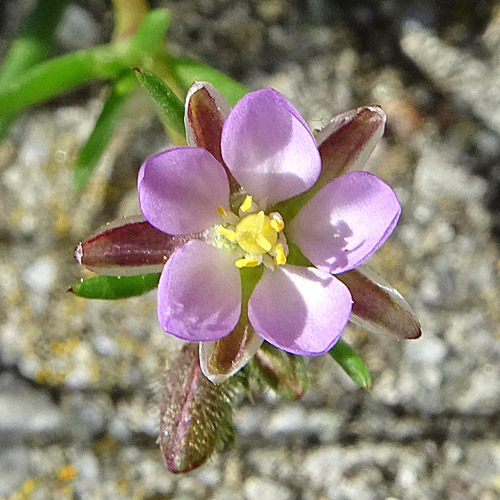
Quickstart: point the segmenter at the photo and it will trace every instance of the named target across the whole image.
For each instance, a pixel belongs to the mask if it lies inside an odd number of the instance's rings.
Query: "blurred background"
[[[333,115],[362,104],[381,104],[388,116],[386,134],[370,159],[370,169],[395,188],[403,206],[402,218],[392,237],[370,262],[372,267],[405,295],[423,324],[421,340],[403,342],[350,327],[345,336],[361,354],[373,375],[372,391],[359,390],[331,359],[310,359],[311,387],[301,402],[288,403],[266,393],[243,401],[235,415],[236,446],[215,456],[204,467],[186,476],[171,476],[155,443],[158,427],[158,395],[163,367],[181,345],[163,333],[156,322],[156,293],[116,302],[83,300],[65,292],[83,273],[71,255],[76,244],[102,224],[121,215],[138,213],[135,182],[138,169],[146,157],[170,145],[146,95],[139,91],[129,103],[120,127],[85,191],[77,194],[71,189],[71,168],[99,113],[107,90],[103,84],[88,85],[28,110],[16,120],[0,150],[0,498],[66,499],[355,500],[389,499],[490,500],[500,498],[500,285],[498,276],[500,217],[500,2],[489,0],[359,0],[156,0],[150,7],[167,7],[173,15],[167,38],[172,54],[202,60],[252,88],[275,87],[295,105],[313,129],[320,129]],[[109,42],[114,24],[111,1],[82,0],[69,3],[56,34],[56,55]],[[33,1],[3,0],[0,4],[0,58],[4,57]]]

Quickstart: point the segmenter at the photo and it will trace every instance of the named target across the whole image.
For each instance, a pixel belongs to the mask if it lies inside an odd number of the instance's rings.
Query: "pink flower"
[[[210,84],[198,83],[189,92],[186,105],[186,122],[188,146],[172,148],[148,158],[140,169],[138,180],[139,201],[143,215],[152,226],[169,235],[203,234],[200,238],[190,240],[171,254],[163,270],[158,289],[158,318],[164,331],[182,339],[197,342],[210,342],[225,338],[242,322],[250,324],[256,334],[252,355],[263,340],[290,353],[306,356],[320,355],[331,349],[339,339],[351,315],[352,303],[351,294],[346,285],[334,276],[350,270],[363,263],[379,248],[392,232],[400,215],[400,205],[394,191],[371,173],[354,171],[326,182],[315,137],[295,108],[277,90],[265,89],[246,94],[230,112],[222,96]],[[209,95],[225,118],[219,143],[202,148],[203,138],[198,137],[189,101],[200,89]]]

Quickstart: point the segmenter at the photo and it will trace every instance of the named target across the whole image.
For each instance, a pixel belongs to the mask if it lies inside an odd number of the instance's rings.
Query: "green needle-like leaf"
[[[69,291],[78,296],[86,298],[112,300],[141,295],[157,287],[161,273],[154,273],[143,275],[122,277],[102,276],[98,276],[82,280],[71,287]]]
[[[156,106],[160,118],[165,127],[170,128],[182,136],[185,136],[184,117],[184,105],[166,83],[152,72],[136,68],[136,76],[140,84],[146,89]]]
[[[13,42],[1,67],[0,76],[0,88],[5,88],[7,84],[11,83],[17,75],[48,57],[54,36],[55,29],[66,6],[69,0],[53,0],[48,2],[45,0],[38,0],[35,8],[27,18],[23,32]]]
[[[80,152],[75,164],[73,174],[73,186],[75,190],[79,191],[84,188],[97,164],[105,150],[121,118],[124,106],[130,94],[137,87],[137,82],[133,75],[129,72],[126,76],[117,81],[105,102],[91,134]]]
[[[91,80],[100,79],[115,79],[132,67],[152,64],[152,56],[161,46],[162,40],[169,21],[168,11],[160,9],[148,14],[142,23],[135,37],[129,41],[125,42],[100,46],[75,52],[47,61],[40,63],[18,77],[0,92],[0,116],[10,116],[29,106],[43,101]]]
[[[191,86],[194,81],[207,81],[216,87],[226,98],[230,104],[232,106],[246,94],[251,91],[247,87],[214,69],[207,65],[197,61],[186,59],[170,58],[168,63],[174,77],[182,88],[187,89]]]
[[[56,27],[69,0],[38,0],[37,4],[26,20],[23,32],[14,40],[0,69],[0,89],[4,89],[25,71],[44,60],[48,57],[52,44]],[[1,116],[0,121],[0,140],[2,139],[12,120],[13,116]]]
[[[0,115],[11,115],[29,106],[52,97],[83,83],[98,78],[114,78],[124,71],[127,67],[111,46],[100,46],[90,49],[82,50],[40,63],[26,72],[7,87],[4,91],[0,92]]]
[[[356,383],[363,388],[368,389],[371,387],[371,378],[368,370],[361,358],[358,355],[347,343],[340,339],[337,343],[329,352],[333,359],[335,359],[343,369],[351,378]]]
[[[127,58],[131,66],[142,66],[141,59],[150,59],[156,55],[162,47],[165,34],[171,19],[171,15],[167,9],[157,9],[148,13],[142,22],[127,48]]]

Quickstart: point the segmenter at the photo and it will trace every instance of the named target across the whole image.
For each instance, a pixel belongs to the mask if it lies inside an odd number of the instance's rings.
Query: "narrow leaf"
[[[296,356],[276,348],[267,343],[264,343],[252,360],[252,374],[259,382],[268,386],[279,395],[290,400],[298,400],[302,398],[306,391],[309,383],[309,375],[304,360],[301,356]]]
[[[112,300],[126,298],[141,295],[157,287],[160,277],[159,273],[150,274],[135,276],[124,277],[104,276],[98,276],[82,280],[71,287],[69,291],[78,296],[86,298]]]
[[[162,8],[151,11],[147,14],[137,30],[126,50],[126,58],[131,66],[142,66],[141,60],[149,60],[161,51],[165,34],[171,19],[170,13],[167,9]]]
[[[18,75],[47,58],[51,49],[56,27],[69,0],[54,0],[50,1],[42,0],[38,0],[35,7],[26,20],[22,33],[14,40],[1,67],[0,76],[0,88],[5,88],[7,84],[13,82]]]
[[[356,269],[336,276],[340,280],[349,288],[353,299],[353,307],[350,321],[364,329],[377,333],[389,333],[401,339],[418,339],[421,335],[421,326],[410,306],[397,290],[386,282],[367,266],[361,266]]]
[[[182,88],[188,89],[195,81],[206,81],[210,83],[220,91],[226,98],[231,106],[232,106],[246,94],[250,91],[248,88],[207,65],[193,60],[186,59],[170,58],[168,62],[174,76]]]
[[[151,51],[161,48],[162,40],[170,18],[168,12],[163,9],[158,9],[149,13],[141,24],[135,37],[125,43],[104,45],[75,52],[40,63],[21,75],[5,89],[0,92],[0,115],[11,115],[29,106],[43,101],[86,82],[96,79],[115,79],[132,67],[142,65],[145,61],[150,62],[151,56]]]
[[[371,387],[371,378],[368,370],[361,358],[358,355],[347,343],[340,339],[337,343],[329,352],[331,356],[343,369],[351,378],[354,382],[363,388],[368,389]]]
[[[11,115],[29,106],[43,101],[88,81],[99,78],[111,78],[116,77],[128,68],[113,46],[102,46],[75,52],[40,63],[21,75],[4,90],[0,91],[0,115]]]
[[[174,131],[182,136],[185,136],[184,119],[184,105],[166,83],[154,74],[148,71],[136,68],[136,76],[139,82],[146,90],[156,105],[159,116],[164,125],[168,128],[172,128]]]
[[[56,27],[69,0],[57,0],[51,1],[39,0],[35,7],[26,20],[22,33],[14,40],[0,69],[0,89],[4,89],[25,71],[47,58],[51,49]],[[0,117],[0,139],[1,141],[15,115]]]
[[[135,88],[137,83],[133,75],[128,74],[116,82],[105,102],[91,134],[80,152],[75,164],[73,172],[73,186],[75,190],[79,191],[84,188],[113,135],[116,128],[119,123],[123,113],[124,106],[129,96]]]
[[[189,343],[184,346],[177,357],[170,365],[165,374],[160,410],[160,432],[158,441],[169,471],[173,473],[186,473],[202,465],[220,445],[233,443],[234,439],[234,429],[232,423],[232,403],[237,393],[237,383],[233,377],[221,385],[213,385],[202,373],[199,361],[197,343]]]

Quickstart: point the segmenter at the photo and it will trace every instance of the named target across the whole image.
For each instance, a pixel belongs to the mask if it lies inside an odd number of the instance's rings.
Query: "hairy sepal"
[[[158,441],[169,471],[176,474],[188,472],[202,465],[216,449],[224,444],[231,444],[234,440],[234,430],[232,422],[233,402],[238,392],[238,382],[234,377],[222,384],[216,385],[209,381],[202,373],[199,360],[197,343],[189,343],[184,346],[178,355],[165,372],[160,412],[160,432]]]
[[[389,333],[402,340],[417,339],[422,335],[420,324],[411,307],[398,291],[386,282],[367,266],[361,266],[356,269],[336,276],[340,280],[349,288],[353,299],[353,307],[350,321],[362,328],[375,333]]]

